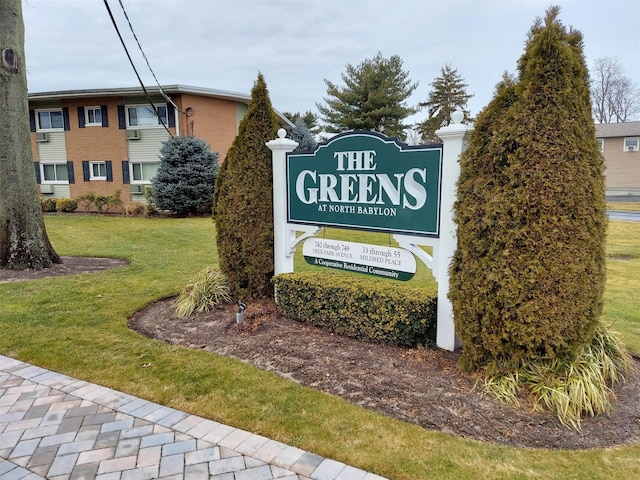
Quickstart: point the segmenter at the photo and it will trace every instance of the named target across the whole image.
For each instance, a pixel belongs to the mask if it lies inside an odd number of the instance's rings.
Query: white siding
[[[53,190],[53,194],[42,194],[43,197],[48,199],[51,198],[71,198],[70,190],[70,186],[67,184],[52,184]]]
[[[65,132],[62,131],[58,132],[46,132],[48,136],[48,142],[37,142],[38,158],[41,163],[67,163],[67,156],[65,138]]]
[[[160,151],[163,143],[171,137],[164,128],[140,128],[140,134],[141,138],[136,140],[128,140],[127,143],[129,162],[158,162],[160,157]]]
[[[244,104],[240,103],[236,103],[236,126],[238,130],[242,120],[248,111],[248,106]]]
[[[53,197],[58,198],[69,198],[71,197],[69,184],[55,184],[53,185],[54,191]]]

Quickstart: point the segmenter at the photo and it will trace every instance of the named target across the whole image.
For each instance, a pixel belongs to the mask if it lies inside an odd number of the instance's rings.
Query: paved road
[[[619,211],[611,210],[607,212],[608,218],[612,220],[627,221],[640,222],[640,212]]]
[[[0,480],[7,480],[135,480],[154,479],[195,480],[386,480],[380,476],[238,429],[143,400],[120,392],[72,378],[0,355]]]

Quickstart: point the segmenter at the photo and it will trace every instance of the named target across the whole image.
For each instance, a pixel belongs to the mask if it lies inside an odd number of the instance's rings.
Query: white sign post
[[[285,138],[287,132],[283,129],[279,129],[278,134],[279,138],[265,143],[272,151],[273,181],[274,243],[274,275],[293,272],[293,254],[298,243],[306,238],[315,235],[321,228],[315,227],[292,225],[287,223],[286,190],[286,154],[294,150],[299,145],[295,141]],[[303,231],[303,236],[296,237],[296,231]]]
[[[448,298],[449,282],[449,268],[457,243],[456,228],[453,218],[453,208],[456,197],[456,183],[460,174],[459,158],[465,147],[465,139],[472,127],[462,124],[463,116],[462,112],[453,112],[452,124],[435,132],[443,141],[443,151],[440,187],[441,188],[439,238],[434,238],[402,234],[394,234],[394,238],[401,248],[408,250],[425,263],[431,270],[438,284],[438,301],[436,343],[441,348],[452,351],[460,345],[455,333],[452,305]],[[274,263],[274,274],[293,272],[293,254],[297,245],[303,240],[316,235],[321,228],[317,226],[291,224],[287,222],[287,187],[286,154],[294,150],[298,144],[291,140],[285,138],[286,132],[281,128],[278,133],[279,138],[266,143],[273,153]],[[428,255],[420,246],[433,246],[433,255]],[[296,236],[296,232],[302,232],[302,236]]]

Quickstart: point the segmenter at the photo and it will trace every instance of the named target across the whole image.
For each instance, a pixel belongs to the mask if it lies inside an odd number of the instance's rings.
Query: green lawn
[[[607,202],[607,210],[629,211],[640,212],[640,202]]]
[[[217,263],[214,226],[209,219],[155,219],[76,215],[46,217],[47,231],[58,254],[117,257],[130,259],[130,266],[94,274],[50,278],[18,283],[0,284],[0,353],[257,433],[395,479],[621,479],[640,478],[640,445],[582,451],[564,451],[517,449],[462,439],[448,434],[433,432],[354,406],[337,397],[309,389],[237,361],[199,351],[194,351],[143,338],[127,328],[127,317],[150,302],[177,293],[190,277],[205,266]],[[638,270],[640,259],[640,224],[611,222],[609,241],[609,272],[605,311],[632,350],[640,354],[640,304]],[[429,281],[429,271],[419,271],[414,281]],[[346,234],[349,239],[368,242],[359,234]]]

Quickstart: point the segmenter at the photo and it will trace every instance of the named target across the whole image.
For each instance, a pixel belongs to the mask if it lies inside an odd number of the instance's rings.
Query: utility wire
[[[119,0],[119,3],[129,26],[131,32],[135,40],[142,55],[146,62],[147,66],[153,77],[158,87],[161,94],[167,102],[171,103],[177,111],[180,111],[175,103],[166,95],[161,86],[152,68],[146,55],[143,50],[141,45],[133,28],[130,20],[123,4],[122,0]]]
[[[116,22],[109,5],[107,0],[103,0],[113,25],[124,49],[126,54],[140,84],[146,96],[158,118],[162,125],[172,138],[174,136],[170,131],[162,118],[159,113],[158,109],[154,103],[141,78],[130,55]]]

